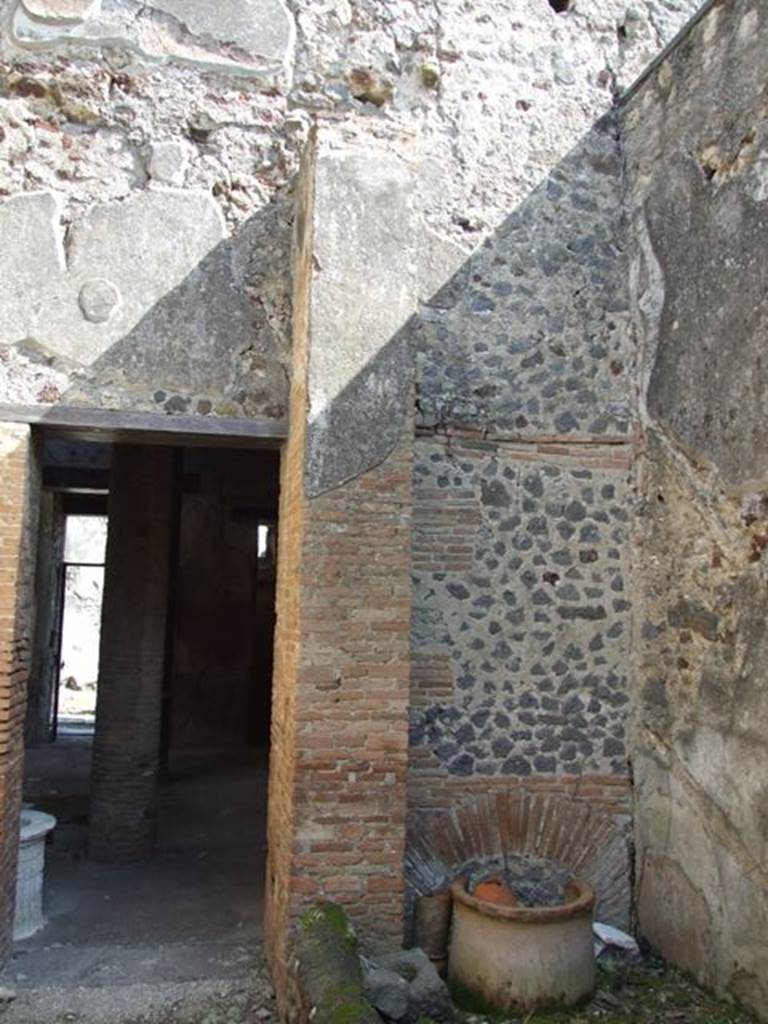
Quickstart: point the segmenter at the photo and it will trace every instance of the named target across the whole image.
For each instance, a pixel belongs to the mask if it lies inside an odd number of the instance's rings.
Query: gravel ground
[[[209,981],[178,983],[66,988],[62,987],[42,987],[34,989],[20,989],[15,1000],[0,1007],[0,1024],[278,1024],[273,989],[263,961],[246,981]]]
[[[271,983],[264,963],[260,963],[248,982],[204,982],[182,985],[134,985],[93,989],[41,989],[23,992],[15,1001],[0,1008],[0,1024],[277,1024],[278,1020]],[[712,998],[677,971],[649,958],[638,964],[600,964],[596,995],[588,1004],[569,1010],[557,1010],[516,1017],[460,1013],[459,1024],[644,1024],[752,1024],[752,1017],[729,1004]]]

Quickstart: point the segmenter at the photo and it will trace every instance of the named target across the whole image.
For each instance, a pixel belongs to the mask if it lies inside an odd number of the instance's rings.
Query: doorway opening
[[[59,635],[58,677],[52,721],[53,739],[63,733],[92,733],[95,721],[104,572],[108,520],[106,515],[94,510],[92,514],[66,514],[64,529],[64,554],[60,574],[61,594],[58,599],[61,616]]]
[[[58,819],[47,853],[44,906],[47,924],[36,936],[16,944],[17,968],[28,986],[86,987],[104,984],[215,983],[249,975],[261,937],[266,848],[266,805],[275,596],[279,453],[275,450],[117,444],[53,439],[43,445],[43,488],[37,572],[38,628],[30,687],[23,801]],[[152,844],[141,856],[108,856],[92,842],[96,819],[124,779],[104,779],[109,755],[130,774],[136,763],[134,739],[157,780],[152,802],[142,813],[151,820]],[[108,809],[108,835],[118,853],[133,809],[117,798]],[[49,730],[32,728],[47,700]],[[44,696],[54,662],[62,685]],[[163,509],[162,537],[147,503]],[[166,467],[154,482],[148,466]],[[156,710],[154,722],[145,710],[148,700]],[[157,693],[146,683],[153,672]]]

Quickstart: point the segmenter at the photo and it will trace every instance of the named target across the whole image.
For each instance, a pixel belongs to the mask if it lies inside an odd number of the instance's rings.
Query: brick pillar
[[[410,237],[408,178],[395,157],[366,146],[339,150],[331,144],[307,155],[299,189],[294,257],[294,347],[289,438],[282,457],[277,613],[268,819],[267,946],[283,1014],[291,1015],[286,1000],[291,927],[307,904],[326,897],[344,905],[367,948],[401,943],[409,677],[411,464],[413,443],[409,365],[399,335],[412,310],[413,298],[403,247]],[[365,302],[351,285],[363,266],[367,271]]]
[[[34,572],[38,475],[30,452],[30,429],[25,426],[0,424],[0,974],[11,952],[18,852],[18,834],[23,772],[23,733],[33,620],[32,599]]]
[[[51,716],[54,700],[54,689],[58,681],[59,635],[62,594],[60,590],[60,577],[64,555],[65,523],[61,494],[44,490],[40,493],[35,582],[35,619],[25,725],[25,742],[26,746],[49,742],[51,738]]]
[[[113,452],[101,635],[88,849],[93,859],[105,862],[124,862],[142,858],[151,852],[155,833],[155,805],[159,750],[164,652],[172,508],[173,449],[116,445]]]

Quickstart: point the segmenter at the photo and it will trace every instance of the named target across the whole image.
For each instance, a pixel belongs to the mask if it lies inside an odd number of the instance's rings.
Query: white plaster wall
[[[312,113],[321,112],[351,128],[380,135],[407,160],[416,178],[416,207],[424,225],[423,292],[429,295],[533,189],[611,105],[614,91],[628,83],[699,6],[698,0],[574,0],[568,13],[555,14],[547,0],[397,0],[290,0],[228,0],[227,5],[119,0],[3,0],[0,80],[0,229],[3,239],[0,355],[0,402],[60,402],[237,416],[284,415],[290,325],[288,268],[292,179]]]

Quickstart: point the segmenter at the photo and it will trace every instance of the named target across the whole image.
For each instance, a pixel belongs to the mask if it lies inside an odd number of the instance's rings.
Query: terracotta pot
[[[464,879],[454,882],[451,889],[454,902],[448,973],[449,982],[457,1002],[469,1009],[524,1013],[541,1007],[574,1004],[589,996],[594,989],[595,973],[592,927],[594,892],[585,882],[573,881],[567,888],[564,904],[550,907],[509,906],[480,899],[469,894]]]
[[[421,896],[416,899],[414,922],[414,943],[425,951],[441,975],[445,974],[446,968],[452,906],[452,898],[450,892]]]
[[[512,891],[504,882],[497,878],[490,878],[481,882],[476,885],[473,894],[477,900],[508,906],[514,906],[518,905],[518,901]]]

